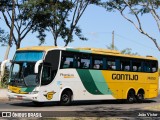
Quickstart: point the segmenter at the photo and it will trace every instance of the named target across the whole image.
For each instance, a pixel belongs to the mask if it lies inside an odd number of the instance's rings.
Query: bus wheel
[[[127,103],[133,103],[137,100],[136,99],[135,95],[133,91],[130,91],[127,96]]]
[[[44,102],[42,102],[32,101],[32,103],[36,106],[43,106],[44,104]]]
[[[141,103],[144,101],[144,94],[142,93],[138,93],[137,96],[137,100],[140,104]]]
[[[69,91],[64,91],[61,96],[60,104],[63,105],[70,105],[72,101],[71,98],[72,100],[72,93]]]

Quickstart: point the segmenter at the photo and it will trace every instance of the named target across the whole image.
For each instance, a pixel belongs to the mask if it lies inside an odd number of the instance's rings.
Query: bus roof
[[[121,57],[119,56],[133,58],[146,59],[153,60],[157,60],[156,58],[151,56],[148,56],[144,57],[146,56],[133,55],[125,54],[121,54],[119,51],[115,50],[104,49],[98,48],[75,48],[65,47],[49,46],[30,46],[32,47],[27,47],[18,49],[18,51],[26,51],[30,50],[37,51],[47,51],[55,49],[70,51],[78,52],[91,53],[99,54],[104,55],[118,56]]]
[[[37,51],[47,51],[51,49],[58,48],[55,46],[28,46],[30,47],[19,48],[18,51],[26,51],[30,50]]]

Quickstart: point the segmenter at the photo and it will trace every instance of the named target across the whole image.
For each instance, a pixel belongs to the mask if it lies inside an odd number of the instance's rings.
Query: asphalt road
[[[55,102],[51,102],[47,103],[42,106],[36,106],[31,102],[25,101],[18,101],[12,100],[14,101],[1,100],[0,103],[0,111],[2,112],[6,111],[19,112],[42,112],[43,114],[43,116],[49,116],[51,117],[56,116],[60,117],[59,116],[65,117],[66,116],[80,116],[80,117],[84,116],[89,117],[100,116],[132,116],[137,115],[135,116],[142,115],[147,115],[147,113],[151,113],[151,115],[156,115],[160,117],[160,107],[159,108],[159,110],[156,110],[152,111],[152,108],[156,106],[159,106],[160,106],[160,98],[160,94],[157,98],[150,100],[145,100],[144,103],[137,103],[131,104],[125,103],[118,101],[114,100],[98,101],[79,101],[75,102],[70,106],[61,106],[57,103]]]

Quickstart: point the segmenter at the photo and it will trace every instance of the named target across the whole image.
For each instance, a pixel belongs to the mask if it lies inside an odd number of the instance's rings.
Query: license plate
[[[24,98],[21,96],[17,96],[18,101],[19,100],[22,100]]]

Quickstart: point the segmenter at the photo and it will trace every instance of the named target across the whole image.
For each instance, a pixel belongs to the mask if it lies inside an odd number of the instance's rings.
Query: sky
[[[133,53],[137,52],[139,55],[146,56],[148,55],[153,56],[160,60],[160,53],[151,40],[143,35],[137,31],[133,25],[127,21],[117,12],[108,12],[103,8],[91,5],[86,10],[78,23],[78,25],[82,30],[84,36],[88,38],[88,40],[87,41],[83,41],[79,40],[75,35],[74,40],[74,41],[67,46],[72,47],[88,47],[103,48],[107,48],[112,42],[112,31],[116,32],[115,33],[115,46],[120,50],[122,50],[126,48],[131,48]],[[143,27],[145,30],[156,38],[159,39],[159,32],[155,22],[154,21],[152,17],[148,14],[140,18],[143,22]],[[33,46],[37,46],[39,43],[38,39],[36,38],[36,34],[29,33],[24,39],[22,42],[21,47]],[[53,38],[51,34],[52,33],[47,33],[46,41],[45,42],[44,46],[53,45]],[[0,45],[0,61],[4,61],[4,56],[6,49],[6,47],[1,47]],[[4,29],[9,32],[9,30],[6,26],[3,19],[2,15],[0,13],[0,26]],[[14,45],[11,49],[9,56],[9,59],[12,59],[15,52],[15,47]],[[65,46],[61,39],[58,43],[59,46]],[[133,18],[132,14],[130,17]]]

